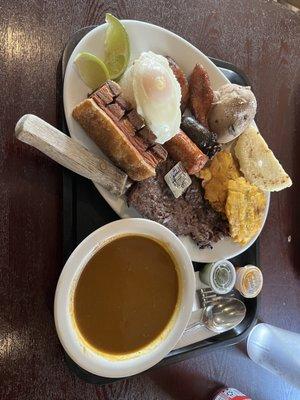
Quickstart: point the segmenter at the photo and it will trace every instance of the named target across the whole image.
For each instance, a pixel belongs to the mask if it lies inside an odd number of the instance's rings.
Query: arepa
[[[279,191],[292,185],[292,181],[272,152],[263,138],[256,128],[251,126],[242,134],[238,138],[235,148],[235,154],[239,162],[241,171],[249,182],[255,185],[259,188],[266,191]]]

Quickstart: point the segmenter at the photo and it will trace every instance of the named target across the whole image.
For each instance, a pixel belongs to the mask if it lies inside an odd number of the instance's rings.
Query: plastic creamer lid
[[[257,296],[260,292],[262,288],[263,284],[263,276],[261,271],[258,267],[250,265],[245,266],[237,269],[237,277],[235,287],[245,298],[253,298]]]

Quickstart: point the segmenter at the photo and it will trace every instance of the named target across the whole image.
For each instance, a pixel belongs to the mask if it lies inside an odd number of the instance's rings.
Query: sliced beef
[[[209,204],[204,198],[204,194],[199,180],[195,177],[191,177],[192,183],[184,194],[176,200],[164,180],[164,176],[176,163],[172,160],[168,159],[157,167],[156,176],[134,184],[127,193],[128,204],[136,209],[142,216],[160,223],[167,227],[177,235],[191,236],[196,242],[200,248],[211,247],[210,242],[215,242],[228,234],[228,223],[222,217],[222,215],[213,210]]]

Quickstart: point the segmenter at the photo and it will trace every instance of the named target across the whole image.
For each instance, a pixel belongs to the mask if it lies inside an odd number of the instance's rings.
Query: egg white
[[[126,72],[120,82],[123,91],[123,95],[136,106],[137,112],[144,118],[147,125],[157,137],[156,142],[162,144],[178,133],[180,129],[181,115],[180,105],[181,99],[181,89],[179,84],[165,57],[161,56],[150,51],[141,53],[141,55]]]

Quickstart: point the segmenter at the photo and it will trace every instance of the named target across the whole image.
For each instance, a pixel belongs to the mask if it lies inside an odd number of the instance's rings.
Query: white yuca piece
[[[235,154],[239,162],[241,171],[249,182],[266,191],[279,191],[292,185],[292,181],[272,152],[263,138],[256,128],[250,126],[238,139],[235,148]]]

